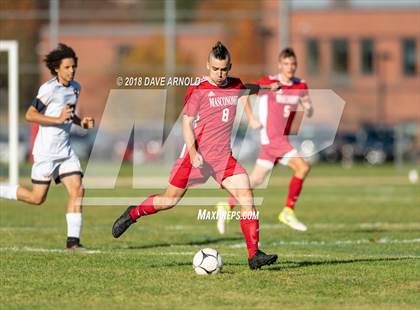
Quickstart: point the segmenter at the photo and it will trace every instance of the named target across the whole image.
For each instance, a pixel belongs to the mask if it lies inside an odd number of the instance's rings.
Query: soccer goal
[[[18,179],[19,175],[18,168],[18,117],[18,42],[13,40],[0,40],[0,52],[6,52],[8,55],[8,118],[9,134],[8,139],[9,145],[8,149],[9,167],[9,173],[8,184],[18,184]]]

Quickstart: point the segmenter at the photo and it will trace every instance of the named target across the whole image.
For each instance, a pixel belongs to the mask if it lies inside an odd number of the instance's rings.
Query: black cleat
[[[77,244],[79,245],[74,245],[70,247],[67,246],[66,249],[70,251],[82,252],[86,251],[86,248],[81,244]]]
[[[78,250],[76,251],[83,250],[81,251],[85,250],[85,249],[81,243],[80,245],[80,239],[75,237],[69,237],[67,238],[66,249],[71,250]]]
[[[120,237],[130,226],[131,225],[136,222],[136,221],[131,218],[130,213],[131,210],[137,206],[129,206],[124,212],[114,223],[112,229],[112,235],[116,238]]]
[[[259,269],[263,266],[268,265],[270,265],[277,261],[278,256],[276,254],[270,255],[268,255],[263,252],[259,250],[257,250],[257,251],[253,257],[249,259],[248,260],[249,265],[250,269]]]

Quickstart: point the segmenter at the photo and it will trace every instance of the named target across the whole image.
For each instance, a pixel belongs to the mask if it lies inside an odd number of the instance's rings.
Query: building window
[[[413,39],[404,39],[402,45],[402,59],[403,73],[406,75],[415,75],[417,70],[416,48],[416,41]]]
[[[374,45],[373,40],[369,39],[365,39],[361,41],[361,51],[360,49],[361,55],[361,72],[364,74],[368,75],[373,73],[373,69],[374,65],[373,63],[374,55]]]
[[[319,41],[315,39],[311,39],[307,41],[307,72],[310,74],[315,74],[319,73],[320,54],[319,51]]]
[[[336,39],[332,41],[332,72],[336,74],[344,75],[348,75],[349,63],[349,56],[348,41],[344,39]]]
[[[117,56],[119,60],[124,59],[122,58],[128,57],[133,50],[133,46],[123,44],[125,45],[121,45],[117,46]]]

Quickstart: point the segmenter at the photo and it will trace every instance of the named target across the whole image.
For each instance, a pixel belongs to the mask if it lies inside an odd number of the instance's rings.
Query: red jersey
[[[263,127],[260,132],[260,143],[263,145],[269,145],[279,149],[286,144],[288,145],[288,137],[293,120],[295,116],[300,99],[308,94],[306,81],[294,77],[289,85],[285,85],[283,84],[279,90],[275,92],[269,91],[265,92],[260,95],[258,107],[259,109],[259,117]],[[260,80],[255,83],[260,85],[268,85],[276,82],[280,82],[280,78],[277,74],[276,76],[265,76]]]
[[[239,78],[228,77],[225,86],[217,86],[210,83],[206,78],[202,78],[199,85],[190,86],[186,94],[185,99],[183,113],[188,116],[195,117],[194,131],[197,149],[206,161],[213,161],[218,158],[225,157],[231,154],[231,132],[236,113],[236,107],[239,97],[245,94],[245,87]],[[185,146],[181,156],[185,156]]]

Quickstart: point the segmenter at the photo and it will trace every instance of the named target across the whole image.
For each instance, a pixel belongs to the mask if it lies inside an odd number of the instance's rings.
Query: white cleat
[[[220,202],[216,204],[217,214],[217,229],[220,234],[224,234],[225,233],[226,219],[228,212],[230,209],[229,205],[227,203],[223,202]]]
[[[288,208],[284,208],[282,212],[280,213],[278,217],[279,221],[287,225],[293,229],[300,231],[307,231],[307,226],[302,223],[297,219],[293,210],[294,209]]]

